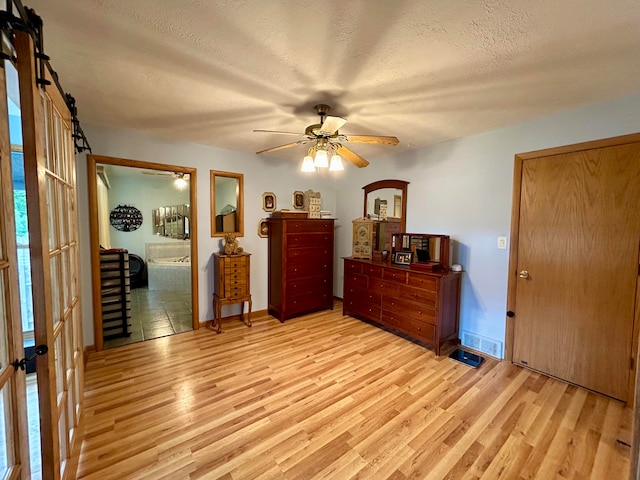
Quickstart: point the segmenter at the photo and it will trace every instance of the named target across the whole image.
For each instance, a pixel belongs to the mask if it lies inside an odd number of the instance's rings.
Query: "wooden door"
[[[25,371],[14,368],[12,363],[23,358],[24,354],[20,314],[14,215],[13,191],[11,169],[11,157],[8,122],[6,76],[7,59],[0,62],[0,88],[4,92],[5,98],[0,104],[0,297],[0,478],[16,479],[21,478],[25,479],[30,478],[26,399]]]
[[[74,467],[70,462],[74,448],[79,448],[81,440],[78,430],[82,408],[83,388],[83,358],[80,301],[78,285],[78,259],[75,163],[71,116],[64,99],[47,69],[36,69],[32,39],[26,33],[16,32],[15,36],[22,112],[26,195],[29,225],[33,291],[33,306],[36,343],[48,345],[49,354],[36,363],[39,397],[43,478],[72,478]],[[49,82],[46,88],[41,87],[35,79],[43,73],[45,86]]]
[[[515,279],[515,328],[513,350],[514,362],[618,399],[627,401],[633,353],[634,318],[640,242],[640,143],[620,144],[528,159],[522,162],[516,268],[511,273]]]

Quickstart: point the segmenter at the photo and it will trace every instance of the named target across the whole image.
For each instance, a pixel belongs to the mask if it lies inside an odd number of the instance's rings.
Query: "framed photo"
[[[276,195],[272,192],[264,192],[262,195],[262,209],[267,212],[272,212],[276,210]]]
[[[294,191],[292,195],[292,204],[295,210],[304,210],[305,206],[305,196],[304,192],[300,191]]]
[[[398,251],[400,252],[395,252],[394,256],[393,261],[394,264],[403,265],[410,265],[412,260],[413,253],[409,251]]]
[[[261,238],[267,238],[269,233],[268,222],[266,218],[263,218],[259,220],[258,227],[258,236]]]

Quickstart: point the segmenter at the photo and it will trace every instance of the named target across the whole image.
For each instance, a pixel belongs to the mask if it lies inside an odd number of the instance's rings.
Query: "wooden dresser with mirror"
[[[432,347],[438,356],[446,343],[459,344],[459,306],[461,283],[461,273],[449,271],[449,236],[406,233],[407,188],[408,182],[400,180],[381,180],[364,186],[364,221],[373,221],[373,254],[368,258],[358,254],[354,227],[354,255],[344,259],[343,314],[369,321]],[[357,218],[354,225],[361,223]]]

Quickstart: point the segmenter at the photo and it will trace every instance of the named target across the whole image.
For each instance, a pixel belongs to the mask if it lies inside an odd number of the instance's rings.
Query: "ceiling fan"
[[[318,104],[313,106],[320,118],[320,123],[310,125],[306,128],[304,133],[298,133],[257,129],[253,132],[269,133],[298,136],[305,138],[298,141],[256,152],[258,155],[312,142],[314,142],[309,151],[310,155],[322,150],[326,152],[334,152],[360,168],[365,167],[370,163],[359,155],[343,145],[342,142],[388,145],[395,146],[400,142],[396,136],[350,135],[339,133],[339,129],[348,122],[345,118],[327,115],[330,110],[329,106],[325,104]]]

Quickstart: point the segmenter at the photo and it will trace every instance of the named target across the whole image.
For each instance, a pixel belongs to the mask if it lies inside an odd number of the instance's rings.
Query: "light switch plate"
[[[499,237],[498,238],[498,243],[497,241],[498,247],[498,249],[507,249],[507,237],[505,236],[501,236]]]

